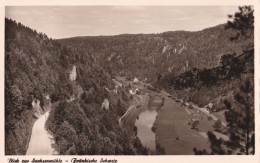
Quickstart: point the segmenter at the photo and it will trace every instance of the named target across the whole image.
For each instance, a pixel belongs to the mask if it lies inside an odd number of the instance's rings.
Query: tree
[[[164,148],[160,146],[162,145],[158,144],[160,143],[156,143],[156,154],[159,155],[164,155],[166,152]]]
[[[241,147],[240,143],[240,139],[241,141],[239,134],[238,136],[235,132],[231,132],[229,138],[230,136],[230,140],[226,142],[227,147],[231,148],[232,150],[236,150],[236,149]]]
[[[230,139],[229,146],[233,147],[242,146],[241,151],[245,151],[246,154],[249,154],[249,150],[251,147],[253,151],[254,149],[254,134],[254,89],[253,78],[248,77],[244,80],[239,89],[234,92],[234,97],[233,104],[231,100],[231,102],[225,101],[225,104],[228,110],[226,113],[226,118],[228,123],[230,135]],[[231,41],[236,40],[242,39],[245,41],[253,36],[254,28],[254,14],[253,16],[254,11],[252,6],[243,6],[238,8],[240,10],[233,15],[228,15],[229,19],[232,19],[227,22],[225,29],[232,29],[236,30],[236,35],[230,38]],[[255,44],[249,43],[244,51],[253,51],[252,46]],[[234,66],[233,68],[234,72],[240,66]],[[244,140],[245,147],[239,143]],[[235,60],[231,62],[236,62]],[[240,63],[235,63],[238,65]]]
[[[209,139],[211,143],[211,154],[223,154],[221,155],[225,154],[225,152],[223,148],[222,147],[223,141],[220,137],[220,139],[217,139],[217,138],[210,130],[207,134]]]
[[[251,137],[251,140],[250,145],[252,146],[252,150],[251,154],[254,154],[255,152],[255,135],[254,133]]]
[[[139,138],[137,137],[135,137],[133,145],[135,149],[136,147],[137,153],[137,154],[148,155],[149,153],[148,149],[142,145],[142,144]]]
[[[241,86],[238,93],[235,95],[235,99],[239,104],[242,110],[240,111],[242,112],[241,114],[242,116],[239,123],[238,124],[241,129],[245,131],[246,135],[246,154],[249,154],[250,140],[250,136],[251,132],[254,132],[254,109],[253,104],[254,106],[253,99],[253,86],[247,78],[243,85],[241,85]]]
[[[234,100],[233,105],[226,101],[225,103],[228,110],[226,113],[226,119],[228,123],[228,125],[230,129],[230,137],[231,143],[237,144],[238,142],[243,141],[245,142],[245,153],[249,155],[249,149],[250,147],[254,149],[254,144],[251,144],[252,140],[249,140],[255,137],[251,136],[254,134],[254,104],[253,89],[253,84],[249,79],[245,79],[245,80],[238,90],[235,91],[234,96]],[[234,135],[237,137],[244,137],[243,133],[244,135],[245,133],[245,139],[235,139],[239,141],[234,141]],[[229,145],[232,146],[234,145]]]
[[[229,20],[228,21],[225,27],[227,29],[234,29],[237,31],[236,35],[230,38],[230,40],[236,40],[240,38],[244,38],[246,39],[251,37],[254,31],[254,14],[253,16],[254,11],[252,8],[252,6],[240,6],[239,8],[239,12],[237,12],[233,15],[228,15]]]
[[[196,129],[196,131],[199,124],[199,121],[197,120],[193,122],[192,125],[192,129]]]
[[[205,149],[201,150],[200,150],[195,147],[193,149],[194,154],[197,155],[208,155],[209,154]]]
[[[221,131],[222,124],[220,119],[219,119],[215,122],[214,127],[216,131]]]
[[[125,109],[123,105],[123,101],[122,103],[121,99],[118,99],[116,109],[117,107],[117,115],[121,116],[124,115],[124,109]]]
[[[162,77],[161,73],[157,73],[157,81],[160,81]]]
[[[198,76],[199,76],[199,80],[203,82],[205,85],[209,86],[215,83],[217,79],[217,75],[214,73],[216,72],[214,72],[209,69],[204,68],[202,71],[201,69],[201,71]]]
[[[234,62],[235,58],[235,53],[231,54],[228,54],[222,55],[220,60],[220,64],[224,66],[226,65],[230,65]]]

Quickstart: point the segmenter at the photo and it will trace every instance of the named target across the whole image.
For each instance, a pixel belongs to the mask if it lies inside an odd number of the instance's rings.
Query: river
[[[162,99],[158,96],[154,96],[150,98],[150,100],[147,109],[141,113],[138,117],[135,122],[135,126],[137,127],[137,135],[138,137],[141,141],[143,145],[151,149],[152,150],[156,150],[156,145],[155,143],[156,139],[155,134],[152,130],[153,125],[156,119],[158,109],[161,107]]]
[[[146,110],[139,115],[139,119],[137,119],[135,124],[137,128],[137,135],[138,137],[141,141],[143,145],[151,149],[151,150],[155,150],[155,133],[151,130],[154,123],[157,115],[157,111],[153,110]]]

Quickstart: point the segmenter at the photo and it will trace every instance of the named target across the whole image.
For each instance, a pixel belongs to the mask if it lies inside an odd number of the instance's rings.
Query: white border
[[[156,162],[164,163],[168,162],[175,163],[191,162],[208,163],[220,163],[224,162],[233,163],[242,163],[246,162],[249,163],[253,163],[260,162],[259,159],[260,155],[259,146],[260,138],[259,133],[260,129],[259,122],[259,107],[260,109],[259,100],[259,93],[260,95],[259,86],[260,82],[259,77],[259,63],[260,65],[259,54],[260,51],[259,44],[260,35],[259,30],[259,21],[260,11],[259,0],[216,0],[214,3],[213,0],[144,0],[0,0],[0,15],[1,19],[0,24],[0,58],[0,64],[1,66],[0,73],[2,77],[0,81],[1,92],[0,97],[0,103],[1,107],[0,112],[1,117],[0,120],[0,163],[6,163],[8,158],[12,158],[12,156],[5,156],[4,153],[4,28],[5,6],[77,6],[82,5],[86,6],[91,5],[129,5],[134,6],[138,5],[155,6],[175,5],[176,6],[206,6],[210,5],[217,6],[226,5],[224,6],[233,5],[254,5],[255,15],[255,116],[256,150],[254,156],[235,156],[231,155],[225,156],[198,156],[192,155],[182,156],[178,155],[166,156],[42,156],[38,155],[37,158],[50,159],[59,158],[66,159],[70,162],[71,158],[75,157],[80,158],[86,158],[90,159],[95,158],[99,163],[100,158],[117,159],[119,163],[125,162],[129,163],[138,162],[147,162],[158,163]],[[35,157],[33,156],[13,156],[13,158],[19,158],[21,163],[21,159],[30,159]]]

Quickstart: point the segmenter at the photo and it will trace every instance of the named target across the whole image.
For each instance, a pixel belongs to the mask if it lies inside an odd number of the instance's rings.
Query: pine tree
[[[240,6],[239,8],[239,12],[237,12],[233,15],[228,15],[228,19],[232,19],[228,21],[225,27],[227,28],[225,29],[235,29],[237,32],[235,36],[230,38],[231,40],[244,39],[250,38],[253,34],[254,30],[254,14],[253,16],[254,11],[252,8],[252,6]]]

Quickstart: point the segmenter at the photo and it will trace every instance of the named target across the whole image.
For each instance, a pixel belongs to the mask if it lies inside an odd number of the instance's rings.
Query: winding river
[[[151,149],[151,150],[155,150],[156,148],[155,140],[156,140],[155,134],[152,130],[153,125],[156,119],[158,113],[157,112],[160,107],[161,107],[162,103],[162,99],[158,96],[154,96],[152,97],[151,97],[146,110],[141,113],[138,117],[135,122],[135,126],[137,127],[137,135],[138,137],[141,141],[143,145]]]

